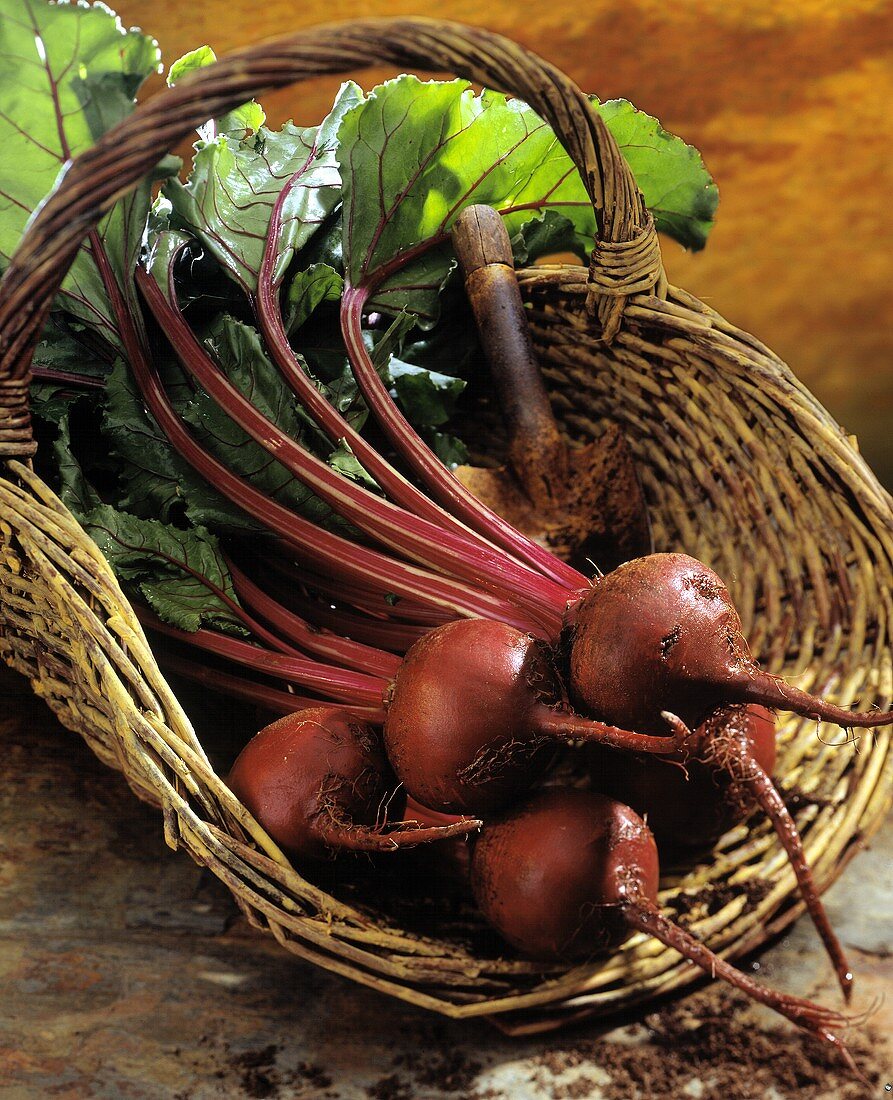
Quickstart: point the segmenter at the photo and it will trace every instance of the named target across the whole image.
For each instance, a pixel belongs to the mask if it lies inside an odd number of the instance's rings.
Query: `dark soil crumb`
[[[366,1091],[371,1100],[413,1100],[413,1093],[407,1083],[395,1073],[381,1078],[371,1086],[367,1087]]]
[[[787,1100],[824,1100],[831,1092],[842,1100],[864,1100],[866,1087],[854,1079],[833,1050],[800,1031],[765,1030],[748,1019],[745,1000],[732,993],[671,1007],[645,1019],[651,1036],[643,1045],[587,1039],[555,1044],[533,1061],[542,1069],[535,1079],[557,1100],[571,1100],[593,1094],[597,1081],[581,1075],[565,1085],[553,1079],[588,1063],[610,1075],[610,1084],[598,1084],[607,1100],[654,1100],[683,1095],[685,1087],[696,1077],[704,1084],[699,1100],[759,1100],[772,1091]],[[881,1040],[870,1027],[846,1040],[855,1059],[874,1086],[880,1078],[871,1067],[871,1055]]]
[[[742,884],[722,884],[718,886],[711,886],[695,894],[682,893],[671,899],[669,905],[679,917],[684,917],[696,911],[698,918],[717,913],[732,901],[744,895],[746,899],[746,909],[752,909],[772,890],[772,883],[760,880],[753,880]]]
[[[233,1068],[239,1075],[242,1087],[248,1096],[259,1100],[276,1095],[279,1088],[279,1080],[274,1068],[278,1048],[274,1043],[261,1049],[242,1053],[231,1057],[230,1061]]]
[[[301,1061],[290,1076],[290,1083],[305,1082],[319,1089],[329,1089],[333,1083],[331,1075],[318,1065]]]
[[[581,1077],[566,1085],[556,1085],[551,1094],[552,1100],[589,1100],[595,1093],[599,1083],[592,1077]]]
[[[403,1068],[413,1074],[416,1084],[424,1086],[435,1087],[446,1092],[467,1093],[481,1071],[483,1067],[481,1062],[454,1048],[435,1050],[429,1048],[425,1054],[412,1053],[399,1055],[394,1058],[393,1066]]]

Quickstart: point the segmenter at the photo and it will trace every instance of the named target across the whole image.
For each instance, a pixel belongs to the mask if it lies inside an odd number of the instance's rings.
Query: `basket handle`
[[[154,166],[160,157],[199,125],[263,91],[312,76],[339,73],[380,63],[434,72],[448,71],[519,97],[550,124],[580,172],[594,208],[598,235],[590,263],[588,309],[599,317],[604,341],[610,341],[619,327],[626,297],[662,283],[663,272],[654,224],[627,165],[604,122],[575,83],[549,63],[514,42],[486,30],[438,20],[393,18],[362,20],[322,26],[262,42],[233,53],[154,96],[67,165],[53,191],[30,223],[0,283],[0,455],[26,455],[34,452],[28,409],[28,376],[32,353],[50,305],[84,237],[110,208]]]

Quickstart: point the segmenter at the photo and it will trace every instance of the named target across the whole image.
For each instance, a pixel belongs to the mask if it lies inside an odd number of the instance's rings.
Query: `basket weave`
[[[253,924],[269,930],[290,952],[357,981],[451,1017],[500,1016],[507,1030],[532,1031],[584,1013],[604,1013],[694,981],[698,971],[657,941],[637,934],[606,960],[548,973],[525,961],[477,958],[457,943],[403,932],[391,919],[341,903],[304,879],[236,801],[209,763],[183,710],[164,681],[133,612],[100,552],[28,464],[34,448],[27,405],[30,356],[50,304],[82,238],[114,202],[195,126],[272,86],[376,63],[455,73],[521,97],[553,126],[580,170],[595,206],[599,235],[590,267],[530,268],[519,275],[556,411],[570,436],[589,440],[610,420],[623,425],[638,462],[659,549],[682,549],[714,567],[728,582],[754,650],[769,669],[847,704],[890,706],[893,684],[888,628],[893,618],[893,503],[836,423],[773,353],[683,291],[666,286],[654,225],[610,134],[582,94],[563,74],[509,41],[481,30],[426,20],[374,20],[314,29],[245,49],[155,97],[74,162],[28,229],[0,289],[0,653],[106,763],[122,772],[137,795],[161,806],[167,844],[185,849],[226,883]],[[833,748],[809,721],[787,720],[779,728],[779,775],[804,795],[797,819],[819,887],[825,888],[883,818],[893,792],[893,756],[889,731],[864,736],[858,747]],[[802,912],[792,871],[767,825],[727,833],[708,862],[662,885],[663,904],[683,894],[694,931],[719,952],[737,956],[762,942]]]

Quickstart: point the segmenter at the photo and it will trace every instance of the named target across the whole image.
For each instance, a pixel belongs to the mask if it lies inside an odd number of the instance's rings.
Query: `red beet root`
[[[318,707],[293,713],[262,729],[247,745],[236,760],[228,780],[229,787],[282,849],[304,858],[327,859],[341,849],[361,851],[386,851],[467,833],[480,827],[479,820],[464,819],[445,826],[423,827],[413,822],[401,822],[405,798],[387,763],[376,732],[342,708]],[[399,824],[388,830],[387,817]]]
[[[693,732],[683,768],[642,756],[615,761],[605,754],[594,761],[593,785],[628,804],[646,819],[663,850],[690,851],[708,849],[725,831],[747,818],[758,806],[767,814],[788,856],[807,908],[831,960],[844,995],[848,1001],[852,993],[853,974],[840,943],[831,926],[812,877],[797,827],[771,778],[775,763],[775,717],[763,707],[735,705],[720,709]]]
[[[874,727],[893,723],[893,712],[850,712],[804,692],[757,668],[741,631],[741,623],[727,590],[717,573],[685,554],[655,554],[628,562],[598,580],[575,608],[570,666],[571,696],[580,709],[628,728],[651,731],[660,728],[660,713],[669,709],[693,728],[719,707],[734,702],[760,704],[847,726]]]
[[[852,1058],[834,1031],[847,1025],[845,1016],[803,999],[788,996],[762,986],[714,954],[697,939],[664,916],[656,904],[659,870],[657,849],[650,831],[632,809],[604,796],[576,789],[554,789],[541,792],[500,820],[487,824],[476,842],[472,863],[472,887],[478,905],[486,919],[522,954],[539,959],[583,959],[619,946],[634,929],[653,935],[713,976],[718,976],[839,1049],[854,1070]]]
[[[644,736],[579,717],[559,704],[559,685],[545,648],[531,636],[501,622],[469,618],[448,623],[428,633],[411,647],[398,671],[385,707],[384,742],[391,764],[410,795],[422,804],[438,811],[484,813],[502,806],[529,787],[546,763],[557,741],[591,740],[617,748],[670,753],[680,745],[677,737]]]

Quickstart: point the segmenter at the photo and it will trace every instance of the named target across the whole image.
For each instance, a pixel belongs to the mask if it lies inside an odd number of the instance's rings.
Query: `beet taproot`
[[[591,751],[592,786],[630,806],[648,822],[663,855],[706,852],[726,831],[747,819],[759,807],[768,817],[788,856],[806,906],[833,965],[846,1000],[852,995],[853,972],[821,902],[796,824],[771,778],[776,760],[775,718],[765,707],[739,704],[720,708],[695,730],[680,760],[613,754]]]

